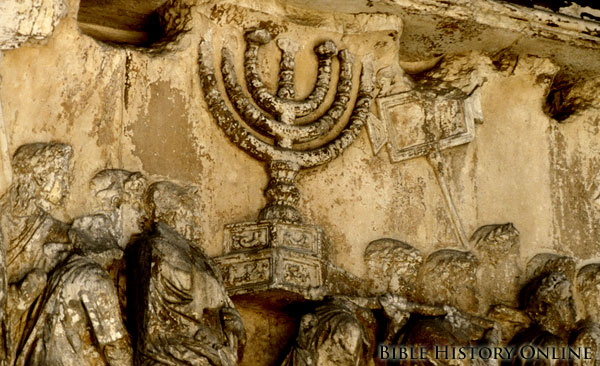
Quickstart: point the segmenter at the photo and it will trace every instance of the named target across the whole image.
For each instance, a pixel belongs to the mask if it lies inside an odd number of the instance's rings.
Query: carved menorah
[[[296,100],[294,80],[295,54],[298,50],[297,44],[291,40],[280,39],[276,42],[282,52],[277,93],[271,93],[261,79],[258,69],[258,52],[260,47],[271,42],[272,36],[266,29],[251,30],[245,34],[246,46],[244,57],[244,70],[247,88],[252,100],[245,93],[236,76],[233,53],[226,47],[222,47],[221,68],[222,78],[226,93],[235,110],[246,126],[239,123],[225,102],[218,88],[211,45],[204,39],[199,46],[199,71],[204,95],[210,111],[220,127],[232,142],[255,158],[265,162],[270,179],[265,192],[267,204],[259,213],[259,220],[276,220],[289,223],[301,223],[301,217],[296,208],[301,194],[294,182],[300,168],[309,168],[324,164],[337,157],[356,139],[367,119],[373,97],[373,73],[371,64],[363,60],[359,86],[351,115],[343,129],[331,140],[320,143],[316,140],[326,137],[339,122],[352,98],[354,56],[347,50],[338,51],[334,41],[328,40],[315,47],[314,51],[318,60],[317,78],[313,89],[304,100]],[[336,55],[339,62],[339,75],[334,100],[324,114],[314,118],[310,118],[323,104],[330,89],[333,62]],[[297,144],[316,141],[319,146],[304,150],[297,148]],[[301,123],[300,117],[307,117],[311,122]],[[267,139],[258,138],[255,133],[261,135]]]

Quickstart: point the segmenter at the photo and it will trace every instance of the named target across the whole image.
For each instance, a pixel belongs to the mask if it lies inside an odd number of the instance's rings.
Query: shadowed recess
[[[161,18],[160,14],[161,8],[167,4],[169,0],[81,0],[78,16],[79,26],[83,33],[101,41],[135,45],[142,46],[149,45],[162,38],[165,32],[161,23]]]

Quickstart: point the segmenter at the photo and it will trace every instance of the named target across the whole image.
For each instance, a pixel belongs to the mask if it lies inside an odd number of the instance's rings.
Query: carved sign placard
[[[479,103],[479,94],[475,93],[467,99],[457,99],[434,95],[426,95],[418,91],[406,92],[378,98],[376,102],[381,119],[372,114],[368,120],[368,131],[374,153],[377,154],[382,147],[386,144],[391,162],[397,162],[424,155],[435,147],[443,149],[468,143],[474,139],[474,124],[476,119],[480,118]]]

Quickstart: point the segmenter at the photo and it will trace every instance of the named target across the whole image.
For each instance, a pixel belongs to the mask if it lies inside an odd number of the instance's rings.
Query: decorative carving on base
[[[295,224],[278,221],[261,221],[226,225],[224,237],[225,255],[215,258],[223,274],[224,281],[231,296],[259,291],[282,290],[297,293],[304,297],[310,297],[310,289],[323,286],[325,275],[323,266],[322,247],[323,237],[322,230],[317,226],[302,224]]]

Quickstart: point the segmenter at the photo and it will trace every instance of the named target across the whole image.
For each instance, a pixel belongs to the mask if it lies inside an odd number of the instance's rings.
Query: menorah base
[[[225,285],[230,296],[248,294],[267,291],[278,291],[291,300],[308,299],[312,297],[311,292],[323,285],[323,262],[315,256],[297,252],[286,248],[268,248],[248,253],[236,253],[215,258],[223,274]]]
[[[323,255],[323,232],[318,226],[285,222],[277,220],[262,220],[262,221],[225,225],[225,254],[215,259],[222,272],[226,288],[230,296],[242,296],[248,299],[255,295],[262,295],[266,292],[276,295],[268,297],[273,306],[277,306],[303,300],[316,300],[327,294],[357,295],[364,292],[362,281],[333,265]]]

